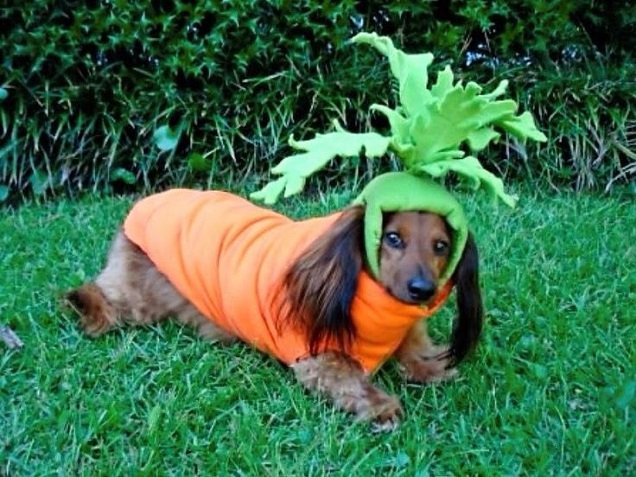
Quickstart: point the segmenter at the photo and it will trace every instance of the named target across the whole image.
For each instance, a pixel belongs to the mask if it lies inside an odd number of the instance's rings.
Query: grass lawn
[[[26,206],[16,211],[0,210],[0,324],[9,324],[26,344],[21,350],[9,350],[0,343],[0,476],[63,475],[435,475],[635,475],[636,342],[636,207],[633,195],[609,197],[567,194],[551,195],[526,191],[514,212],[468,195],[464,200],[480,249],[487,318],[484,338],[476,354],[461,366],[461,377],[452,383],[426,387],[406,383],[392,362],[377,374],[376,380],[401,398],[407,414],[403,424],[393,433],[372,435],[367,425],[331,408],[324,400],[306,394],[282,365],[242,345],[214,346],[197,338],[190,330],[170,322],[145,329],[124,329],[93,341],[81,335],[71,314],[59,307],[60,292],[79,284],[99,271],[111,237],[131,200],[109,198]],[[343,193],[308,205],[295,198],[284,206],[292,215],[305,216],[345,204],[352,196]],[[454,306],[448,306],[431,321],[432,333],[440,340],[447,336]]]

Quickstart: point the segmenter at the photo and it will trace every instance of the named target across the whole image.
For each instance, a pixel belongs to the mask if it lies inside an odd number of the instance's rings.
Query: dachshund
[[[372,384],[370,375],[385,359],[371,366],[355,358],[356,341],[365,331],[368,313],[356,322],[354,316],[360,287],[369,286],[373,297],[386,294],[388,300],[406,308],[420,310],[439,298],[441,291],[439,279],[448,261],[453,236],[443,218],[435,214],[417,211],[386,213],[383,218],[379,277],[369,279],[363,249],[364,206],[354,205],[328,217],[295,222],[244,201],[240,207],[263,210],[270,219],[256,219],[252,228],[274,220],[277,227],[299,227],[316,220],[321,231],[310,241],[305,237],[291,254],[292,262],[263,277],[254,267],[267,265],[268,255],[260,249],[247,270],[259,282],[277,282],[277,288],[267,297],[272,303],[272,326],[266,334],[288,338],[307,352],[292,359],[278,358],[288,364],[302,385],[329,397],[337,407],[373,423],[377,430],[394,429],[403,413],[399,400]],[[114,239],[104,268],[95,280],[67,293],[67,300],[80,316],[81,326],[89,336],[96,337],[124,323],[142,325],[173,317],[196,328],[200,335],[213,341],[228,342],[239,338],[269,353],[268,346],[246,337],[243,332],[231,324],[220,324],[212,314],[222,314],[227,308],[249,299],[225,289],[241,278],[238,268],[208,269],[209,261],[197,273],[218,276],[220,300],[228,296],[222,310],[206,313],[196,300],[184,294],[181,284],[168,278],[165,271],[148,254],[148,245],[130,239],[127,222]],[[470,233],[460,260],[448,284],[455,288],[458,312],[448,346],[435,346],[427,333],[425,321],[418,318],[403,331],[390,354],[397,359],[408,380],[423,383],[447,380],[456,374],[456,366],[476,345],[482,329],[482,305],[478,274],[478,251]],[[232,223],[239,214],[223,212],[224,219],[205,219],[211,234],[194,231],[203,245],[213,241],[213,235],[222,235],[223,247],[210,252],[213,256],[231,253],[230,247],[246,234],[228,235],[221,231],[224,222]],[[280,242],[277,255],[295,247]],[[265,232],[258,229],[250,243],[252,247]],[[163,228],[170,219],[154,213]],[[252,288],[238,282],[238,289],[249,293]],[[384,334],[382,313],[375,322]],[[151,232],[148,241],[154,241],[160,233]],[[230,194],[210,192],[225,200]],[[175,257],[168,257],[169,263],[182,262]],[[183,233],[178,233],[179,241],[183,242]],[[248,324],[247,329],[261,326]],[[291,237],[287,230],[282,236]]]

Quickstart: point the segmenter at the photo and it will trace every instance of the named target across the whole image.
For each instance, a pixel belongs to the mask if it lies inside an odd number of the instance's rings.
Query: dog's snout
[[[424,301],[430,298],[435,292],[436,288],[434,283],[430,280],[420,277],[416,277],[408,281],[407,286],[408,292],[411,298],[415,301]]]

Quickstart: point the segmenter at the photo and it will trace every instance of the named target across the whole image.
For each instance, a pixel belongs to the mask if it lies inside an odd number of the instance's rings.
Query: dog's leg
[[[354,414],[359,418],[365,420],[372,420],[375,430],[390,430],[396,427],[402,414],[402,410],[399,400],[373,385],[358,362],[339,352],[327,352],[313,357],[304,359],[291,365],[297,378],[307,389],[325,394],[333,400],[337,407]]]
[[[202,336],[214,340],[228,340],[232,338],[197,311],[157,269],[143,252],[120,232],[116,237],[109,253],[106,266],[93,283],[86,284],[66,295],[69,301],[81,316],[81,325],[89,336],[98,336],[124,322],[135,325],[143,325],[158,321],[169,316],[174,316],[184,323],[195,327]]]
[[[107,300],[99,287],[94,283],[87,283],[67,294],[66,299],[69,304],[78,314],[80,318],[80,324],[88,336],[96,337],[108,331],[114,327],[118,320],[117,312],[113,306]]]
[[[438,358],[438,356],[443,355],[449,350],[447,346],[435,346],[428,334],[426,323],[423,321],[414,326],[410,331],[395,353],[395,356],[403,368],[408,380],[415,382],[439,382],[454,378],[458,373],[455,368],[446,369],[450,361],[447,357]]]
[[[113,242],[104,268],[93,282],[84,285],[68,294],[67,299],[80,315],[80,323],[89,336],[96,337],[107,332],[125,321],[134,324],[147,324],[158,319],[161,311],[145,296],[144,290],[159,277],[152,277],[154,267],[139,249],[130,242],[120,231]]]

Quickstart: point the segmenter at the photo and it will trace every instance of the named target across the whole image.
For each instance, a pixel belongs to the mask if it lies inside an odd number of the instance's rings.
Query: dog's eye
[[[387,232],[384,236],[384,240],[387,245],[393,248],[402,248],[404,247],[404,243],[402,239],[398,233],[394,232]]]
[[[442,240],[437,240],[434,244],[434,251],[437,255],[441,255],[445,254],[448,250],[450,245],[446,242]]]

